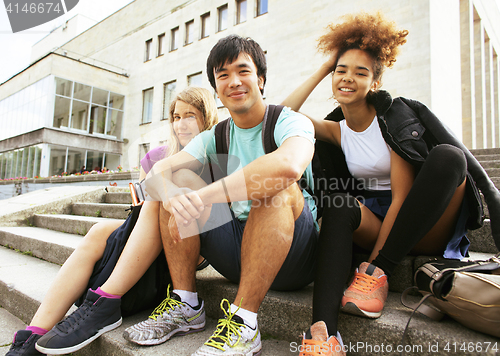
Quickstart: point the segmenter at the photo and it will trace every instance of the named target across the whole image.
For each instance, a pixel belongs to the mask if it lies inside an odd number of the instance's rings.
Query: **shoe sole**
[[[172,331],[168,334],[159,339],[138,340],[134,340],[129,337],[127,331],[124,331],[123,335],[122,335],[124,339],[130,342],[140,345],[145,346],[149,346],[158,345],[163,343],[167,341],[171,338],[175,336],[182,336],[196,332],[200,332],[205,330],[205,322],[201,324],[184,327],[179,328]]]
[[[342,312],[343,312],[354,315],[365,317],[372,319],[375,319],[380,317],[382,313],[382,311],[376,312],[371,312],[365,311],[361,309],[355,304],[351,302],[348,302],[341,308]]]
[[[63,355],[75,352],[86,346],[92,342],[96,339],[101,335],[118,327],[122,324],[122,317],[120,320],[101,329],[93,336],[79,344],[71,347],[55,349],[47,348],[40,346],[36,343],[35,347],[39,352],[50,355]]]

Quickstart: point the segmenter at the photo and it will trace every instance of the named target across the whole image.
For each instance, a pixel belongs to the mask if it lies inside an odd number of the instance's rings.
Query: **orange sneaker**
[[[372,318],[376,318],[380,317],[388,294],[388,284],[387,277],[383,270],[367,262],[363,262],[356,271],[352,282],[345,292],[341,302],[342,310],[347,313]]]
[[[346,354],[343,349],[343,345],[339,334],[337,334],[338,338],[334,336],[329,337],[326,324],[322,321],[319,321],[312,325],[310,329],[311,339],[306,339],[306,334],[304,334],[299,356],[345,356]]]

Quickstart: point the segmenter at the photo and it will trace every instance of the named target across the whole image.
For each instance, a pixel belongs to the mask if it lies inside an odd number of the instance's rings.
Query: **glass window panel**
[[[173,82],[165,83],[164,86],[164,91],[163,112],[163,118],[161,118],[166,120],[169,119],[169,113],[171,100],[173,99],[176,88],[176,81],[171,81]]]
[[[74,87],[74,91],[73,98],[76,99],[88,102],[90,101],[90,96],[91,88],[90,86],[75,82]]]
[[[139,145],[139,159],[138,168],[140,165],[140,161],[146,154],[150,149],[150,143],[143,143]]]
[[[23,156],[23,151],[21,150],[17,150],[16,152],[17,154],[15,164],[15,177],[21,177],[22,162]]]
[[[4,173],[4,154],[0,153],[0,179],[1,179],[5,178],[3,177]]]
[[[72,113],[71,124],[71,128],[81,130],[87,130],[88,112],[89,104],[81,101],[73,100]]]
[[[67,167],[67,172],[70,174],[81,173],[81,172],[85,166],[85,149],[80,149],[72,148],[68,150]]]
[[[268,12],[268,0],[257,0],[257,13],[256,15],[258,16]]]
[[[237,0],[237,14],[236,23],[238,24],[246,21],[247,19],[247,1],[245,0]]]
[[[68,97],[71,97],[72,85],[72,81],[67,80],[55,77],[56,85],[56,94]]]
[[[170,50],[172,51],[178,49],[179,45],[179,27],[177,27],[171,30],[171,43]]]
[[[50,155],[50,164],[49,171],[50,176],[56,175],[60,175],[64,172],[64,168],[66,157],[66,148],[56,147],[58,146],[51,146]]]
[[[157,55],[160,56],[164,54],[165,46],[165,33],[164,33],[158,36],[158,51]]]
[[[152,120],[153,99],[153,88],[146,90],[143,91],[143,108],[142,123],[150,123]]]
[[[35,149],[34,169],[34,174],[35,178],[36,176],[40,177],[41,162],[42,154],[42,150],[41,146],[36,146]]]
[[[110,95],[110,99],[109,106],[115,109],[124,110],[124,102],[125,96],[111,92]]]
[[[100,89],[94,87],[92,93],[92,103],[99,105],[106,106],[107,106],[108,102],[108,97],[109,91]]]
[[[93,106],[91,110],[90,127],[90,132],[88,133],[93,133],[104,134],[105,130],[106,114],[107,109],[103,107],[99,106]]]
[[[108,120],[107,124],[106,133],[107,135],[114,136],[118,139],[121,139],[122,126],[123,120],[123,112],[118,110],[108,109]]]
[[[192,20],[186,23],[186,34],[185,43],[186,45],[192,43],[194,40],[194,20]]]
[[[110,170],[117,171],[120,164],[120,155],[110,154],[106,154],[105,158],[105,162],[106,168]]]
[[[70,99],[58,96],[56,96],[55,99],[54,116],[53,127],[59,128],[62,127],[68,127],[69,121]]]
[[[102,152],[88,151],[87,152],[87,156],[86,167],[87,171],[98,171],[102,170],[102,166],[103,154]]]
[[[35,148],[36,147],[32,146],[28,148],[29,152],[29,157],[28,161],[26,177],[31,178],[35,177],[34,176],[34,172],[33,171],[34,167],[35,155]]]
[[[152,39],[150,39],[146,41],[145,46],[145,61],[148,61],[152,59]]]
[[[203,38],[208,37],[210,33],[209,32],[210,13],[210,12],[207,13],[201,16],[201,38]]]
[[[188,85],[191,86],[196,86],[200,87],[202,84],[202,72],[198,73],[188,76]]]
[[[227,29],[228,25],[228,6],[227,4],[218,8],[218,31],[223,31],[221,30]]]
[[[21,148],[22,153],[21,157],[22,161],[21,164],[20,177],[27,177],[28,175],[28,168],[29,152],[29,148],[23,148],[22,150]]]

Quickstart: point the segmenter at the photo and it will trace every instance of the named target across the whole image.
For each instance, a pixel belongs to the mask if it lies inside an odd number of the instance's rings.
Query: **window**
[[[151,60],[152,58],[152,39],[150,39],[146,41],[145,56],[145,62]]]
[[[268,0],[257,0],[257,3],[256,16],[259,16],[268,12]]]
[[[164,86],[164,90],[163,111],[163,118],[161,119],[165,120],[169,119],[169,110],[170,104],[175,92],[176,88],[176,81],[171,81],[173,82],[165,83]]]
[[[207,13],[201,16],[201,34],[200,38],[204,38],[209,36],[209,26],[210,16],[210,12]]]
[[[236,24],[239,24],[245,22],[247,19],[247,0],[237,0],[236,7],[237,7],[236,18]]]
[[[186,22],[185,27],[186,32],[185,37],[185,45],[192,43],[194,40],[194,20],[190,20],[192,21]]]
[[[196,86],[200,87],[202,84],[202,73],[201,72],[188,76],[188,85],[191,86]]]
[[[171,30],[171,45],[170,50],[173,51],[177,49],[178,49],[179,43],[179,27],[177,27]]]
[[[142,124],[144,124],[152,122],[153,97],[153,88],[149,88],[151,89],[144,90],[143,93],[143,107]]]
[[[218,8],[218,31],[221,31],[227,29],[228,25],[228,6],[227,4]]]
[[[139,162],[138,167],[140,167],[140,160],[145,156],[148,151],[149,153],[150,148],[150,144],[148,143],[141,143],[143,144],[139,144]]]
[[[164,33],[158,36],[158,51],[157,56],[160,56],[164,54],[165,44],[165,33]]]

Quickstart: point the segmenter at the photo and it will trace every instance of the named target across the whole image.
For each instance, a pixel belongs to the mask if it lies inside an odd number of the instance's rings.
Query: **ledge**
[[[139,171],[135,171],[133,172],[109,173],[93,174],[89,174],[77,176],[73,175],[69,176],[56,177],[38,178],[23,179],[11,180],[6,180],[0,181],[0,185],[7,185],[19,183],[32,183],[36,184],[47,183],[69,183],[91,181],[98,181],[121,180],[139,180]]]

